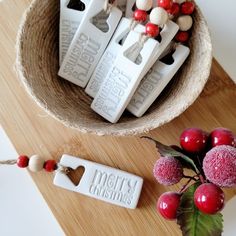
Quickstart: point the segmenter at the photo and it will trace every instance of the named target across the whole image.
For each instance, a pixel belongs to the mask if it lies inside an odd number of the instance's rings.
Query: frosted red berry
[[[235,145],[235,141],[233,132],[228,129],[224,128],[217,128],[211,132],[210,137],[210,142],[212,147],[218,146],[221,145],[228,145],[233,146]]]
[[[171,0],[157,0],[158,7],[161,7],[165,9],[166,10],[171,8],[173,3],[173,1]]]
[[[179,14],[180,10],[180,5],[177,3],[173,3],[171,8],[169,9],[167,9],[168,14],[169,14],[173,16],[175,16]]]
[[[185,2],[181,4],[181,13],[185,15],[190,15],[194,12],[195,8],[195,4],[192,2]]]
[[[194,194],[194,202],[197,208],[201,211],[206,214],[215,214],[223,209],[224,205],[224,197],[225,199],[224,192],[219,187],[211,183],[207,183],[200,185],[196,190]]]
[[[165,185],[172,185],[178,183],[183,177],[183,169],[181,163],[176,158],[172,157],[162,157],[155,163],[153,171],[154,176],[159,183]]]
[[[169,220],[173,220],[177,218],[177,212],[180,202],[181,196],[179,193],[173,192],[165,192],[167,193],[163,193],[159,198],[157,202],[157,210],[164,218]]]
[[[137,9],[137,10],[134,11],[134,15],[133,16],[135,20],[141,22],[145,22],[147,19],[147,12],[146,11]]]
[[[206,178],[211,182],[221,187],[236,187],[236,148],[230,146],[222,145],[223,146],[219,146],[215,147],[208,152],[203,160],[203,168]]]
[[[25,155],[22,155],[18,157],[17,162],[17,166],[21,168],[26,168],[27,167],[29,162],[29,158]]]
[[[45,161],[44,165],[44,169],[48,172],[52,172],[53,171],[57,168],[57,164],[55,160],[49,160]]]
[[[206,148],[208,136],[203,130],[196,128],[190,128],[185,130],[184,130],[180,137],[180,142],[181,146],[186,152],[193,153],[199,153],[203,152]]]
[[[158,36],[159,32],[159,28],[158,26],[154,24],[149,22],[150,23],[147,23],[145,27],[145,31],[146,35],[147,35],[154,38]]]
[[[175,37],[176,41],[183,43],[187,42],[189,38],[189,32],[187,31],[179,31],[176,35]]]

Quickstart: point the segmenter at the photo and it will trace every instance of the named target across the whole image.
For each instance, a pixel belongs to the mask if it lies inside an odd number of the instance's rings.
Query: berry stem
[[[191,176],[183,175],[183,178],[185,178],[196,181],[199,179],[194,178],[198,176],[199,175]]]
[[[185,185],[182,185],[184,186],[180,189],[179,193],[182,194],[187,188],[189,184],[192,180],[193,179],[189,179],[186,183]]]

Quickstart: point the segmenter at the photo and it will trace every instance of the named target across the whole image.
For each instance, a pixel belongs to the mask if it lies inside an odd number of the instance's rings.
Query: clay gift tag
[[[122,47],[124,40],[127,36],[130,31],[130,28],[132,23],[132,19],[124,18],[123,17],[118,27],[107,48],[97,66],[93,73],[93,74],[86,88],[85,92],[89,95],[94,98],[98,91],[102,83],[107,75],[117,56]],[[139,23],[134,29],[136,32],[140,32],[140,33],[144,32],[144,26],[140,27]]]
[[[133,95],[139,84],[142,77],[140,76],[153,53],[152,54],[153,50],[157,47],[157,41],[149,37],[145,42],[140,42],[141,34],[134,31],[131,31],[127,37],[115,61],[103,82],[91,106],[92,109],[110,122],[115,123],[118,121]]]
[[[60,24],[59,45],[59,62],[61,66],[61,64],[70,45],[76,31],[85,13],[90,0],[69,0],[71,1],[65,0],[60,0]]]
[[[63,166],[71,168],[75,170],[80,166],[84,167],[85,170],[81,179],[78,185],[76,187],[74,184],[65,173],[61,172],[57,172],[54,178],[54,184],[65,189],[76,192],[110,203],[123,207],[134,209],[136,208],[140,195],[143,183],[143,179],[141,177],[131,174],[127,172],[103,165],[92,162],[68,155],[63,155],[59,163]]]
[[[89,80],[98,62],[105,50],[122,16],[122,12],[116,7],[112,6],[107,14],[104,10],[104,0],[91,0],[85,15],[77,31],[67,52],[58,74],[63,78],[81,87],[85,87]]]
[[[142,77],[144,77],[158,59],[168,46],[178,31],[179,30],[179,26],[177,24],[170,20],[168,20],[164,27],[160,32],[161,40],[157,45],[154,51],[153,50],[153,54],[149,61],[149,62],[146,67],[143,71]]]
[[[189,48],[182,45],[178,45],[175,51],[172,56],[173,60],[172,64],[166,64],[163,62],[157,61],[145,77],[141,82],[137,90],[131,100],[129,105],[126,109],[136,116],[141,117],[147,110],[160,94],[176,73],[182,65],[188,56],[190,51]]]

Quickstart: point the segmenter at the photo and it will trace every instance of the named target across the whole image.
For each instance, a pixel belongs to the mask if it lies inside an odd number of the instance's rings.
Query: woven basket
[[[143,133],[158,127],[170,121],[181,114],[184,111],[194,102],[201,92],[209,76],[212,59],[212,48],[211,41],[207,25],[198,7],[194,15],[194,25],[190,42],[191,54],[186,63],[167,87],[162,94],[143,117],[137,118],[126,112],[117,124],[112,124],[106,121],[89,108],[92,100],[83,89],[58,77],[57,74],[59,68],[58,61],[58,56],[59,8],[59,0],[34,0],[24,15],[22,21],[19,31],[16,45],[17,51],[16,69],[20,79],[23,83],[26,89],[35,101],[51,115],[65,125],[83,132],[90,133],[94,133],[98,135],[133,135]]]

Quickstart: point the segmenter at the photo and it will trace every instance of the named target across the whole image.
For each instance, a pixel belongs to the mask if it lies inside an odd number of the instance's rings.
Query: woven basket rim
[[[45,102],[36,95],[27,80],[24,66],[22,62],[22,39],[24,32],[25,25],[28,19],[27,17],[30,12],[38,0],[33,0],[33,1],[23,14],[19,27],[16,40],[16,56],[15,69],[19,79],[23,84],[27,92],[35,102],[51,116],[66,126],[70,128],[75,129],[83,133],[89,133],[98,135],[125,136],[131,136],[146,133],[169,122],[177,117],[182,113],[190,106],[194,103],[202,91],[209,77],[212,60],[212,46],[210,34],[209,29],[200,9],[196,4],[196,10],[201,17],[204,22],[204,26],[207,33],[208,34],[204,35],[209,43],[208,47],[209,46],[206,57],[208,57],[208,62],[205,66],[206,73],[201,77],[202,84],[197,88],[194,91],[191,95],[191,101],[189,100],[184,101],[180,109],[174,111],[170,116],[164,120],[154,119],[148,122],[143,122],[139,126],[131,128],[127,128],[127,126],[122,127],[122,125],[118,123],[116,124],[108,124],[106,127],[92,128],[88,125],[88,126],[81,125],[77,123],[76,124],[70,123],[66,120],[59,114],[55,113],[47,108],[46,102]]]

